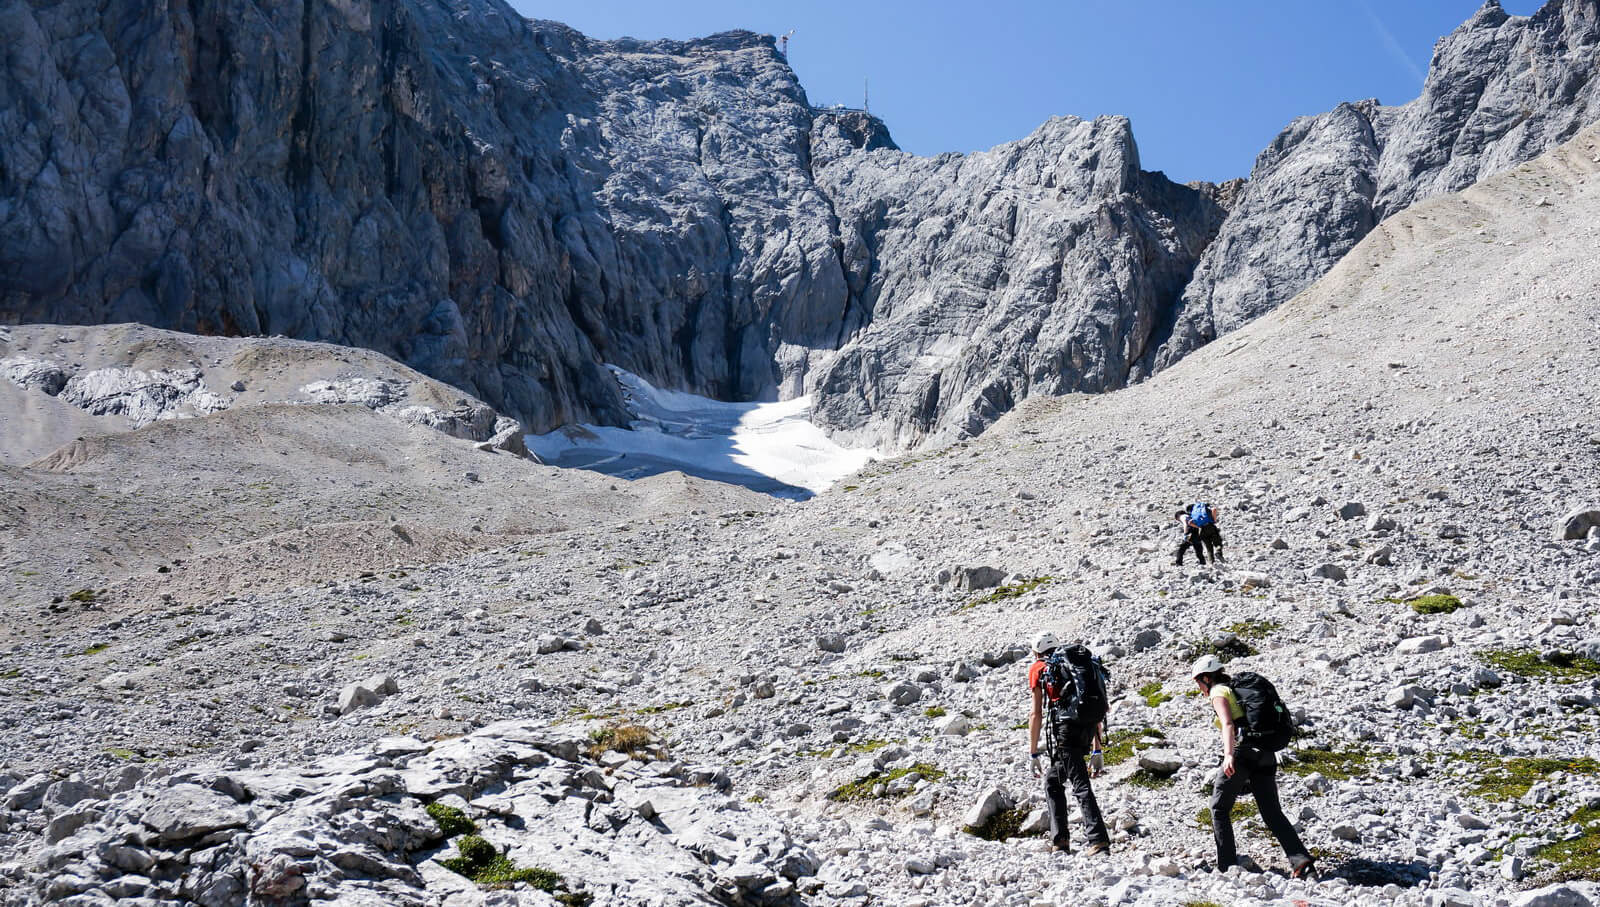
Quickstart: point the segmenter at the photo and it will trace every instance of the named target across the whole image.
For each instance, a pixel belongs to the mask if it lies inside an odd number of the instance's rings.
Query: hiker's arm
[[[1226,697],[1219,696],[1211,700],[1219,721],[1223,752],[1223,773],[1230,777],[1233,773],[1233,766],[1235,739],[1235,723],[1232,717],[1229,703]]]
[[[1042,706],[1042,684],[1031,689],[1031,708],[1029,722],[1029,754],[1039,753],[1039,740],[1041,724]]]

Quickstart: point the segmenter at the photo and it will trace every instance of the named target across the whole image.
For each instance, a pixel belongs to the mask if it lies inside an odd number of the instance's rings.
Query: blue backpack
[[[1213,514],[1209,505],[1205,503],[1197,503],[1192,506],[1189,516],[1190,521],[1199,527],[1203,527],[1211,525],[1215,522]]]

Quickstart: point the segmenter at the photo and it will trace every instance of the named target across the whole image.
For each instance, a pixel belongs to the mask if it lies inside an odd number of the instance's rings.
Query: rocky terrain
[[[13,48],[0,63],[0,320],[21,323],[133,321],[200,334],[281,335],[373,349],[467,392],[540,432],[568,423],[627,424],[619,389],[603,366],[611,363],[662,387],[733,401],[817,394],[816,414],[848,440],[893,451],[974,434],[1031,395],[1112,389],[1146,375],[1291,297],[1326,271],[1379,221],[1413,203],[1532,157],[1596,118],[1597,0],[1552,0],[1534,17],[1508,17],[1494,0],[1439,45],[1423,96],[1397,109],[1363,102],[1293,124],[1260,158],[1248,184],[1183,187],[1142,168],[1127,121],[1054,119],[1026,138],[983,153],[920,158],[897,151],[883,124],[862,113],[814,108],[770,37],[736,32],[688,42],[594,41],[556,23],[525,21],[499,0],[299,2],[266,6],[234,0],[201,6],[74,2],[6,4],[0,23]]]
[[[422,561],[396,545],[386,559],[234,584],[231,573],[272,540],[217,547],[221,569],[163,571],[100,559],[92,524],[30,502],[5,520],[49,516],[6,538],[4,570],[82,558],[7,600],[0,721],[11,741],[0,761],[0,896],[13,903],[818,904],[1227,904],[1584,905],[1600,901],[1594,855],[1600,848],[1600,499],[1595,363],[1600,352],[1599,133],[1591,128],[1533,162],[1386,218],[1306,293],[1124,391],[1028,399],[982,436],[873,465],[807,504],[754,506],[687,484],[649,502],[650,485],[554,471],[358,407],[240,408],[126,431],[79,494],[76,513],[111,514],[130,497],[154,515],[191,497],[177,484],[208,459],[237,485],[282,478],[281,447],[236,444],[270,412],[319,413],[321,443],[357,444],[379,463],[305,443],[301,471],[364,468],[453,520],[499,503],[549,518],[496,545]],[[1243,848],[1261,868],[1210,873],[1211,841],[1198,818],[1216,736],[1184,673],[1202,650],[1274,678],[1306,731],[1284,757],[1283,798],[1324,868],[1320,881],[1289,881],[1280,854],[1242,806]],[[1040,788],[1027,773],[1023,641],[1043,627],[1104,652],[1115,678],[1110,775],[1097,786],[1115,833],[1109,857],[1052,852],[1038,835]],[[1219,505],[1228,556],[1222,565],[1172,567],[1170,512],[1196,497]],[[327,515],[354,502],[296,491],[301,551],[349,541]],[[236,506],[229,522],[241,535],[273,533],[273,509]],[[480,498],[455,503],[465,462],[482,463]],[[38,466],[5,468],[9,490],[55,476]]]

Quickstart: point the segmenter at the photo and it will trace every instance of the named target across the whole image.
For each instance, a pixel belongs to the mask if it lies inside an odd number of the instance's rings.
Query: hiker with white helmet
[[[1214,710],[1222,744],[1222,760],[1210,800],[1210,811],[1218,854],[1216,870],[1222,872],[1239,862],[1230,815],[1238,795],[1248,790],[1253,794],[1262,820],[1286,852],[1293,878],[1301,878],[1314,873],[1313,859],[1281,809],[1276,781],[1277,765],[1276,752],[1286,746],[1295,732],[1292,717],[1271,683],[1259,675],[1247,671],[1231,677],[1215,655],[1205,655],[1190,668],[1193,679]]]
[[[1027,675],[1032,698],[1029,725],[1029,754],[1034,775],[1044,775],[1053,844],[1062,851],[1068,850],[1070,813],[1065,797],[1065,785],[1070,783],[1082,814],[1088,843],[1084,853],[1091,855],[1109,852],[1109,834],[1091,786],[1091,766],[1085,764],[1085,757],[1091,757],[1093,774],[1102,773],[1103,722],[1108,709],[1108,673],[1084,645],[1061,645],[1052,633],[1042,631],[1031,645],[1036,658]],[[1040,749],[1041,728],[1046,739],[1046,748]]]

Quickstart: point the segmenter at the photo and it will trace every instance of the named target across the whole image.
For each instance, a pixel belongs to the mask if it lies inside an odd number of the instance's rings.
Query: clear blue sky
[[[778,35],[794,29],[789,59],[813,104],[861,104],[864,79],[870,82],[871,110],[885,120],[900,147],[921,154],[982,149],[1022,137],[1051,115],[1123,114],[1132,119],[1143,165],[1181,181],[1246,176],[1255,156],[1294,116],[1328,110],[1341,101],[1375,97],[1387,104],[1403,103],[1418,95],[1434,41],[1471,16],[1482,0],[929,0],[792,0],[509,0],[524,15],[563,22],[593,37],[687,38],[738,28]],[[1507,12],[1525,16],[1543,5],[1537,0],[1502,0]]]

